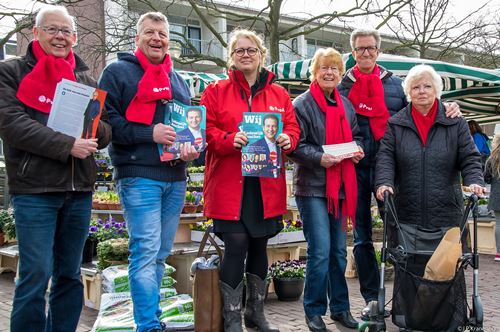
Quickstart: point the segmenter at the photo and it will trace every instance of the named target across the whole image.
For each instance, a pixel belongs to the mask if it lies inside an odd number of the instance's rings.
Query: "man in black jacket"
[[[111,137],[110,125],[102,121],[98,124],[96,139],[76,138],[57,132],[46,126],[56,85],[63,78],[95,86],[94,82],[87,73],[88,67],[71,51],[76,41],[75,22],[63,6],[48,6],[41,9],[36,18],[36,24],[33,29],[34,39],[29,45],[25,56],[8,60],[0,64],[0,135],[3,140],[10,192],[14,209],[20,260],[19,277],[16,286],[11,317],[11,332],[40,331],[76,331],[83,301],[83,286],[80,280],[80,263],[90,221],[93,186],[96,178],[96,167],[92,154],[107,145]],[[50,291],[48,317],[45,313],[45,295],[50,277],[52,282]]]

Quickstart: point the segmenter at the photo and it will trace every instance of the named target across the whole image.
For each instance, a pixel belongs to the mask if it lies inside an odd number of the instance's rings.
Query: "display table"
[[[19,252],[17,243],[11,245],[7,245],[0,247],[0,273],[7,272],[15,272],[16,274],[15,278],[17,279],[18,275],[18,270]]]
[[[493,217],[479,217],[477,225],[478,247],[478,252],[484,254],[496,254],[496,243],[495,234],[496,222]],[[473,223],[473,219],[468,219],[469,238],[470,248],[473,248],[473,238],[474,234]]]

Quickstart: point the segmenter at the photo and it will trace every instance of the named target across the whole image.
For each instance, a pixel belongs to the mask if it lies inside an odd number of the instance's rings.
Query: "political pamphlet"
[[[161,161],[168,161],[178,159],[180,158],[181,148],[186,145],[190,146],[194,146],[197,152],[202,152],[206,146],[206,108],[203,106],[194,106],[186,105],[174,100],[166,104],[164,123],[173,127],[176,133],[176,138],[174,143],[170,145],[158,144],[159,153]]]
[[[241,155],[242,176],[267,177],[278,178],[282,165],[281,148],[276,144],[275,139],[283,131],[283,125],[281,119],[281,114],[277,113],[253,112],[243,112],[243,121],[240,126],[240,130],[246,133],[248,140],[248,144],[242,148]]]
[[[355,156],[360,155],[361,153],[357,144],[353,141],[347,143],[345,143],[326,145],[321,146],[323,147],[324,152],[333,156],[343,159],[351,158]]]
[[[54,130],[76,138],[95,138],[98,124],[100,119],[107,92],[102,90],[73,81],[63,79],[57,85],[49,116],[47,126]]]

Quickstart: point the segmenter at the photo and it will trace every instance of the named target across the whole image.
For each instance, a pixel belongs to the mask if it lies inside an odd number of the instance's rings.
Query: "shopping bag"
[[[223,330],[222,307],[222,303],[219,282],[219,270],[217,267],[208,269],[197,269],[194,271],[193,292],[194,315],[195,325],[195,331],[204,332],[218,332]],[[207,228],[203,237],[198,252],[197,257],[203,257],[206,244],[208,240],[215,248],[221,260],[222,258],[222,250],[210,234],[211,228]]]
[[[458,261],[462,254],[462,248],[460,240],[460,231],[459,227],[453,227],[447,231],[425,267],[424,279],[439,281],[445,281],[453,279],[457,269]]]

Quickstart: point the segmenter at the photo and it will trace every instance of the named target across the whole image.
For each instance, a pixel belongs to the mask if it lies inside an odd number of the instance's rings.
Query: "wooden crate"
[[[478,222],[477,229],[478,227],[478,252],[484,254],[496,254],[495,226],[496,222],[494,220],[490,221],[484,221]],[[474,234],[473,221],[469,219],[468,223],[470,244],[473,249],[473,238]]]
[[[353,247],[349,246],[348,248],[347,246],[347,263],[346,267],[345,276],[347,278],[356,278],[357,276],[356,266],[355,263],[353,251]]]
[[[102,292],[102,278],[100,273],[99,273],[94,269],[81,268],[81,272],[82,282],[84,286],[84,302],[85,306],[98,310],[100,309],[100,305]]]
[[[17,280],[18,275],[18,271],[19,263],[18,265],[19,257],[18,245],[10,245],[6,246],[0,247],[0,273],[7,272],[15,272],[16,274],[15,279]]]

